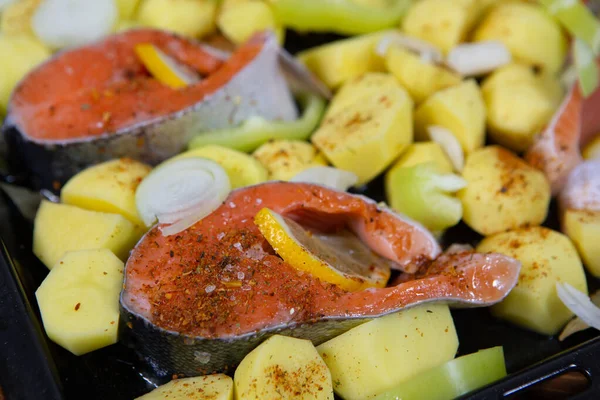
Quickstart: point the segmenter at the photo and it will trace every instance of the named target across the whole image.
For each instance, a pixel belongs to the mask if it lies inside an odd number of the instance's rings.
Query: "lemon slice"
[[[356,291],[372,287],[384,287],[390,276],[390,268],[394,263],[376,254],[356,236],[349,232],[344,232],[332,234],[317,234],[306,230],[296,222],[281,215],[267,208],[263,209],[255,215],[254,221],[263,235],[279,255],[290,265],[298,270],[309,273],[322,280],[339,286],[347,291]]]
[[[135,52],[144,65],[155,79],[172,88],[177,89],[185,87],[200,80],[192,72],[187,70],[173,59],[164,53],[154,45],[149,43],[143,43],[135,46]]]

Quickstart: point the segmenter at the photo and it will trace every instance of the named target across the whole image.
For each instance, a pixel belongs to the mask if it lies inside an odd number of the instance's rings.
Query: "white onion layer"
[[[342,191],[346,191],[357,183],[358,179],[357,175],[351,172],[331,167],[321,166],[305,169],[307,170],[302,171],[293,177],[290,181],[295,182],[300,182],[320,184],[326,186]]]
[[[161,224],[172,224],[159,227],[164,235],[168,236],[183,231],[215,210],[223,201],[231,190],[230,180],[224,169],[214,161],[199,157],[190,157],[164,163],[152,171],[139,185],[136,192],[136,205],[141,218],[147,227],[157,222]]]
[[[419,54],[423,61],[433,63],[439,63],[444,59],[441,51],[431,43],[409,36],[394,32],[395,33],[390,33],[384,36],[378,43],[375,50],[378,55],[385,57],[386,54],[390,46],[399,46]]]
[[[450,160],[455,171],[460,173],[464,166],[464,153],[460,144],[452,132],[445,128],[440,126],[428,126],[427,129],[429,137],[440,145]]]
[[[483,42],[462,44],[455,47],[449,52],[446,60],[446,64],[462,76],[478,76],[489,73],[500,67],[510,63],[512,58],[509,50],[501,41],[487,41]]]
[[[583,321],[590,326],[596,329],[600,329],[600,309],[591,301],[589,297],[566,282],[557,282],[556,287],[558,296],[565,305],[570,310]]]
[[[32,28],[41,41],[53,48],[59,48],[80,46],[99,39],[111,32],[118,19],[118,11],[115,0],[45,0],[38,7],[32,18]]]

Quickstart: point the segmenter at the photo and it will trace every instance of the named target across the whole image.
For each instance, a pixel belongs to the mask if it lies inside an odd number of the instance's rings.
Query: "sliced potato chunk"
[[[497,252],[510,256],[522,262],[522,268],[517,285],[502,302],[492,307],[492,314],[539,333],[549,335],[556,334],[574,314],[562,303],[556,292],[556,282],[567,282],[577,289],[587,294],[587,285],[584,271],[575,247],[565,235],[543,227],[531,227],[497,234],[484,239],[477,247],[477,252]]]
[[[375,47],[384,34],[384,32],[369,34],[340,40],[300,52],[297,57],[328,86],[333,89],[337,88],[347,81],[358,77],[368,72],[375,72],[384,71],[385,69],[383,60],[375,53]]]
[[[474,7],[470,7],[466,1],[426,0],[421,0],[414,3],[409,9],[403,21],[402,26],[403,31],[410,35],[433,43],[446,53],[458,44],[464,40],[474,20],[475,14],[479,11]]]
[[[600,243],[600,211],[574,210],[567,210],[564,216],[563,226],[565,234],[574,242],[585,265],[590,273],[597,277],[600,277]]]
[[[268,174],[268,179],[288,181],[300,172],[316,166],[323,166],[327,165],[327,161],[317,148],[311,144],[300,140],[272,140],[259,147],[252,155],[265,167]]]
[[[0,33],[8,35],[28,35],[33,38],[34,33],[31,27],[31,19],[42,0],[18,0],[4,7],[0,13]]]
[[[562,91],[556,78],[549,76],[538,76],[527,66],[520,64],[510,64],[497,70],[484,80],[482,87],[482,93],[487,109],[487,123],[491,138],[496,142],[512,150],[520,152],[525,151],[533,142],[534,137],[549,121],[562,99]]]
[[[474,41],[498,40],[504,43],[517,61],[539,68],[548,73],[555,73],[559,71],[565,61],[567,50],[567,40],[559,25],[544,9],[542,5],[523,2],[513,2],[501,2],[488,13],[473,34]]]
[[[461,81],[461,77],[453,72],[445,69],[432,63],[422,60],[420,56],[408,50],[397,46],[393,46],[387,51],[385,59],[387,69],[395,76],[406,89],[417,105],[436,92],[442,89],[459,84]]]
[[[151,167],[141,162],[126,158],[120,158],[90,167],[77,174],[68,181],[61,191],[61,199],[63,203],[94,211],[120,214],[136,225],[144,226],[138,214],[135,202],[135,194],[137,187],[144,177],[151,171]]]
[[[140,23],[145,26],[172,31],[183,35],[200,38],[214,32],[216,27],[215,21],[218,1],[214,0],[144,0],[139,7],[137,18]]]
[[[453,167],[448,157],[441,146],[436,142],[429,141],[425,142],[419,142],[411,144],[390,169],[388,173],[400,168],[409,167],[429,162],[433,162],[440,173],[450,173],[453,171]]]
[[[122,285],[124,264],[109,249],[97,249],[95,250],[84,250],[66,253],[54,266],[36,292],[36,296],[47,335],[53,341],[76,355],[81,355],[112,344],[116,343],[119,317],[119,296]]]
[[[474,230],[483,235],[488,235],[520,227],[540,225],[546,218],[550,201],[550,186],[544,174],[531,166],[511,152],[499,146],[488,146],[472,153],[467,157],[462,176],[467,180],[467,187],[458,192],[458,197],[463,203],[463,220]]]
[[[66,252],[78,250],[105,248],[110,250],[121,259],[125,261],[129,252],[140,237],[140,233],[131,222],[120,215],[85,210],[74,206],[54,203],[44,200],[41,204],[34,222],[33,245],[33,252],[50,270]]]
[[[204,376],[192,377],[180,379],[176,379],[158,387],[149,393],[134,400],[188,400],[199,399],[222,400],[233,400],[233,381],[229,376],[222,374],[213,374]]]
[[[427,126],[441,126],[452,132],[460,143],[463,151],[467,154],[478,148],[483,146],[485,139],[485,120],[486,112],[483,98],[477,84],[474,80],[467,80],[455,86],[439,91],[431,96],[417,108],[415,115],[415,139],[420,140],[430,140],[427,131]]]
[[[172,160],[188,157],[200,157],[207,158],[216,162],[224,168],[228,175],[231,183],[232,189],[257,184],[268,180],[268,172],[264,166],[257,160],[248,154],[222,146],[216,145],[207,145],[190,150],[172,158]]]
[[[442,364],[454,358],[458,347],[458,339],[448,306],[439,304],[420,306],[372,320],[318,346],[318,350],[331,372],[335,392],[346,400],[363,399],[375,396],[424,371]]]
[[[240,400],[251,399],[285,399],[292,398],[321,400],[319,399],[333,400],[333,395],[331,375],[326,365],[313,345],[309,340],[300,339],[278,335],[269,338],[246,356],[235,371],[234,380],[236,398]]]
[[[283,43],[285,32],[284,28],[276,20],[273,11],[266,2],[258,1],[241,1],[228,7],[222,7],[217,18],[217,25],[220,30],[228,39],[237,44],[243,43],[251,37],[254,33],[265,30],[271,30],[275,32],[279,43]]]
[[[119,21],[131,19],[134,15],[140,1],[141,0],[115,0],[118,9],[119,15]]]
[[[413,136],[412,113],[413,103],[409,95],[391,74],[369,73],[360,78],[348,82],[333,99],[321,125],[312,137],[312,141],[335,167],[355,173],[359,179],[358,184],[366,183],[378,175],[412,142]]]

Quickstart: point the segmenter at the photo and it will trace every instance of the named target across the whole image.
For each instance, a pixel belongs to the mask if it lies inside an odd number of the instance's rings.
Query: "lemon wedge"
[[[281,215],[267,208],[264,208],[256,214],[254,221],[263,235],[280,257],[297,270],[309,273],[321,280],[337,285],[347,291],[356,291],[372,287],[384,287],[389,279],[393,262],[376,254],[356,236],[349,232],[329,234],[314,233],[306,230],[296,222]]]
[[[187,71],[184,67],[180,65],[173,59],[167,55],[154,45],[149,43],[143,43],[135,46],[135,52],[141,61],[155,79],[168,86],[174,89],[180,89],[198,81],[198,78],[191,71]]]

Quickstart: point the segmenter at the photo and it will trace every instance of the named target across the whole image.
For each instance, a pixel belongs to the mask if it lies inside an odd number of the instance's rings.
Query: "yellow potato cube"
[[[477,84],[474,80],[466,80],[458,85],[439,91],[431,96],[417,108],[415,115],[415,139],[420,140],[430,140],[426,128],[433,125],[444,127],[454,134],[461,145],[463,151],[467,154],[484,145],[485,137],[485,124],[486,112],[483,98]]]
[[[584,293],[588,293],[585,274],[575,247],[565,235],[543,227],[531,227],[497,234],[484,239],[477,247],[477,252],[498,252],[519,260],[523,264],[517,285],[501,303],[492,306],[491,310],[494,315],[541,334],[554,335],[572,318],[573,314],[560,300],[556,291],[556,282],[566,282]]]
[[[399,158],[389,170],[387,174],[393,174],[393,171],[400,168],[411,167],[422,163],[433,162],[440,173],[448,174],[453,172],[453,167],[448,157],[442,148],[438,143],[431,141],[426,142],[419,142],[411,144],[407,149]]]
[[[268,174],[268,179],[273,180],[280,180],[287,181],[306,169],[318,166],[326,166],[327,162],[324,156],[320,153],[316,147],[309,143],[298,140],[272,140],[260,146],[252,155],[265,168]]]
[[[35,293],[37,299],[46,333],[51,340],[76,355],[81,355],[117,342],[117,331],[119,319],[119,295],[122,288],[124,264],[110,250],[104,249],[84,250],[66,253],[54,266]]]
[[[368,72],[380,72],[385,70],[384,60],[375,53],[375,48],[377,44],[383,37],[386,32],[378,32],[378,33],[363,35],[340,40],[300,52],[298,55],[299,60],[304,63],[307,67],[331,89],[336,89],[349,80],[356,78]]]
[[[454,358],[458,347],[458,339],[451,314],[447,305],[431,304],[416,307],[372,320],[322,344],[317,348],[331,372],[335,392],[346,400],[370,398],[426,370],[442,364]]]
[[[233,381],[229,376],[222,374],[214,374],[210,375],[176,379],[158,387],[147,394],[137,398],[134,400],[188,400],[199,399],[222,400],[233,400]]]
[[[463,204],[463,221],[474,230],[483,235],[488,235],[522,227],[540,225],[546,218],[550,201],[550,185],[542,172],[532,167],[524,161],[509,151],[499,146],[487,146],[472,153],[468,156],[462,174],[467,181],[467,186],[456,194]]]
[[[0,14],[0,33],[4,35],[25,35],[30,36],[33,40],[35,37],[31,25],[31,19],[42,0],[20,0],[12,3],[5,7]]]
[[[367,183],[382,172],[413,140],[413,120],[412,116],[413,104],[412,99],[392,75],[380,73],[369,73],[346,84],[334,98],[321,125],[312,136],[312,141],[335,167],[355,173],[359,179],[358,184]],[[337,105],[338,101],[344,105]]]
[[[217,0],[144,0],[140,5],[137,15],[137,19],[142,25],[166,30],[193,37],[200,38],[205,36],[214,32],[216,28],[215,21],[217,8],[218,4]]]
[[[45,60],[51,55],[51,51],[38,40],[32,36],[23,34],[21,35],[0,35],[0,54],[11,55],[2,58],[0,65],[0,115],[5,113],[11,93],[20,80],[31,70]]]
[[[446,54],[454,47],[464,40],[472,25],[475,19],[475,15],[479,10],[475,7],[470,6],[461,1],[435,0],[421,0],[414,3],[409,9],[402,23],[402,30],[409,35],[413,36],[432,43],[437,46]]]
[[[267,169],[255,158],[245,153],[225,147],[217,145],[207,145],[198,148],[192,149],[170,159],[170,161],[188,157],[203,157],[214,161],[221,165],[225,170],[230,180],[232,189],[253,185],[267,181],[269,177]],[[308,158],[314,156],[314,148],[309,145],[311,149],[306,151],[312,155],[305,157]],[[302,146],[303,150],[306,147]]]
[[[264,2],[254,1],[247,1],[245,2],[240,2],[234,6],[226,7],[222,7],[217,18],[217,25],[223,35],[234,43],[239,44],[248,40],[254,33],[265,30],[271,30],[275,32],[280,44],[284,42],[285,29],[276,20],[272,10],[268,4]]]
[[[482,84],[482,92],[487,110],[487,125],[492,139],[499,144],[518,152],[524,152],[532,143],[534,138],[549,121],[556,110],[562,98],[562,92],[557,78],[542,76],[536,76],[529,67],[519,64],[510,64],[493,72]]]
[[[74,206],[54,203],[43,200],[34,220],[33,245],[33,252],[50,270],[66,252],[87,249],[98,249],[102,248],[109,249],[121,259],[125,260],[128,254],[140,237],[140,233],[131,222],[120,215],[85,210]]]
[[[117,7],[119,15],[119,20],[128,20],[133,17],[140,2],[140,0],[115,0]]]
[[[293,399],[333,400],[333,395],[331,375],[326,365],[313,345],[309,340],[300,339],[278,335],[275,335],[266,340],[244,358],[235,371],[234,380],[236,399],[240,400],[261,399]]]
[[[499,40],[505,44],[515,60],[540,69],[549,73],[557,73],[564,63],[567,52],[567,40],[559,25],[544,9],[543,5],[521,2],[505,2],[497,5],[488,13],[473,34],[474,41]]]
[[[461,81],[461,77],[455,73],[429,62],[423,61],[420,56],[406,49],[399,47],[391,47],[387,52],[385,59],[387,68],[400,82],[412,97],[417,105],[436,92],[442,89],[459,84]]]
[[[595,276],[600,278],[600,212],[596,211],[576,210],[567,210],[564,216],[563,225],[565,234],[572,240],[577,248],[582,259],[589,272]]]
[[[92,166],[80,172],[70,179],[61,190],[61,199],[63,203],[79,207],[88,210],[119,214],[140,227],[145,226],[138,213],[135,201],[135,194],[137,187],[144,177],[148,175],[152,168],[148,165],[128,158],[120,158]]]

